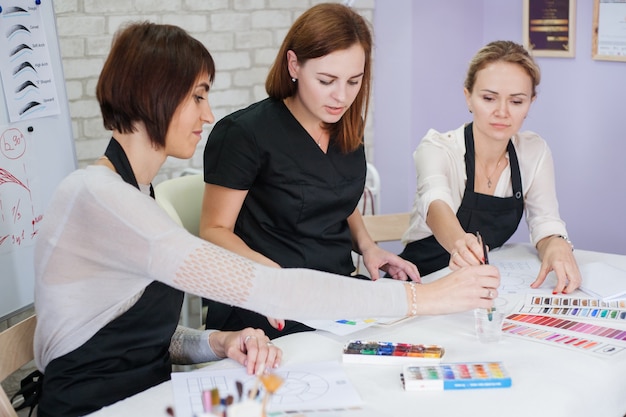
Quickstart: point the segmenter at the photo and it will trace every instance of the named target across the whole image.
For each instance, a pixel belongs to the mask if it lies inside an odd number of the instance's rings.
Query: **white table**
[[[354,339],[443,345],[446,350],[444,362],[503,361],[513,380],[512,388],[447,391],[407,392],[402,389],[399,377],[401,365],[376,365],[342,364],[349,378],[363,399],[367,409],[380,416],[425,415],[430,417],[462,415],[488,417],[542,416],[559,417],[593,416],[604,417],[622,417],[626,415],[626,357],[606,359],[584,353],[511,336],[504,336],[503,341],[496,344],[482,344],[477,341],[474,331],[472,312],[445,316],[421,317],[387,327],[373,327],[345,336],[337,336],[324,332],[312,332],[290,335],[274,340],[284,350],[284,364],[335,360],[340,360],[344,342]],[[174,404],[170,381],[92,414],[91,417],[160,416],[166,416],[166,407]],[[491,261],[536,259],[536,252],[529,245],[506,245],[490,254]],[[576,250],[575,254],[580,265],[600,260],[626,271],[626,256],[606,254]],[[604,320],[602,325],[626,329],[626,323]],[[525,294],[508,294],[509,304],[513,307]],[[232,360],[225,360],[210,366],[227,367],[235,366]],[[426,279],[436,278],[442,273],[436,273]]]

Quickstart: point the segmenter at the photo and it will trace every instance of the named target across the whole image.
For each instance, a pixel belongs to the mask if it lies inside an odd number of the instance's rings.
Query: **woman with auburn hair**
[[[351,253],[353,249],[361,253],[370,276],[377,280],[380,269],[401,280],[420,280],[414,265],[377,246],[367,232],[357,206],[365,186],[366,166],[363,138],[371,81],[372,36],[366,20],[349,7],[334,3],[323,3],[308,9],[293,23],[284,40],[266,79],[267,98],[220,120],[210,134],[204,153],[204,171],[205,187],[200,232],[201,237],[263,264],[283,268],[305,267],[349,276],[355,271]],[[270,338],[311,328],[299,323],[264,318],[256,313],[208,302],[207,326],[225,329],[238,329],[254,324],[268,333]]]

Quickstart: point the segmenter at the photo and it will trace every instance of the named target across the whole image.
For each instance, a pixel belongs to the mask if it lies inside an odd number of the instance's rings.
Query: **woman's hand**
[[[209,337],[209,343],[214,352],[219,356],[231,358],[246,367],[248,374],[257,374],[263,372],[264,369],[271,369],[279,366],[282,358],[282,350],[274,345],[261,329],[246,328],[242,330],[233,332],[227,331],[219,331],[211,333]]]
[[[462,239],[459,239],[454,242],[454,247],[450,253],[450,257],[449,268],[454,271],[466,266],[479,265],[485,263],[485,254],[483,253],[483,249],[476,236],[476,235],[469,233],[465,233]]]
[[[285,320],[283,319],[275,319],[277,318],[266,317],[270,325],[274,328],[280,331],[282,331],[284,329],[285,325]]]
[[[362,252],[364,264],[368,271],[372,280],[376,280],[380,277],[379,269],[389,274],[393,279],[405,281],[409,279],[418,282],[422,282],[417,268],[413,263],[409,262],[394,254],[381,248],[378,245],[374,244]]]
[[[499,295],[497,289],[500,284],[500,274],[497,267],[489,265],[474,266],[464,267],[430,283],[415,286],[416,291],[417,315],[432,315],[462,312],[478,308],[487,309],[493,307],[493,299]],[[411,304],[409,304],[409,313],[411,310]]]
[[[541,286],[545,280],[549,272],[554,271],[557,279],[557,283],[553,291],[553,294],[561,293],[565,294],[570,293],[579,288],[582,282],[582,278],[570,243],[559,236],[553,235],[541,240],[537,245],[537,247],[541,261],[541,269],[535,281],[531,284],[531,288],[537,288]]]

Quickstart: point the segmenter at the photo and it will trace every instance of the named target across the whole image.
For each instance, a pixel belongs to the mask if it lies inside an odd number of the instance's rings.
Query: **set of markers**
[[[440,390],[486,388],[502,388],[511,386],[511,379],[501,362],[473,363],[440,363],[446,351],[442,346],[404,343],[351,340],[344,346],[342,358],[344,363],[361,363],[387,365],[392,364],[403,364],[401,379],[404,389],[408,391],[417,390]]]

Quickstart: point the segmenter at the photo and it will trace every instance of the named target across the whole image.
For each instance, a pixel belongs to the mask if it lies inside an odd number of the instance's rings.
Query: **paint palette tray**
[[[344,346],[342,358],[344,363],[394,364],[403,364],[419,362],[440,362],[445,352],[444,348],[438,345],[430,345],[403,343],[351,340]]]
[[[405,365],[401,377],[405,391],[440,390],[450,390],[496,388],[506,388],[512,385],[511,378],[501,362],[479,362],[474,363],[451,363],[435,365]]]

